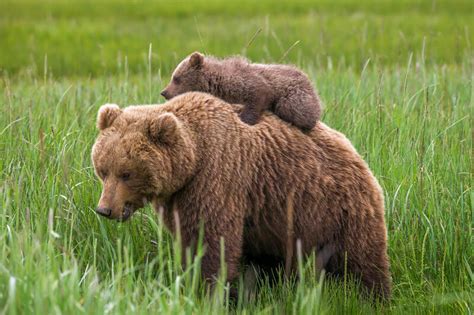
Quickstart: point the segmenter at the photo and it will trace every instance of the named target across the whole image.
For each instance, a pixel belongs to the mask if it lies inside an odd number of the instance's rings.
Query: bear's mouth
[[[128,220],[134,212],[135,210],[135,206],[134,208],[133,204],[126,202],[128,203],[125,203],[124,207],[123,207],[121,215],[117,219],[118,222],[124,222]]]

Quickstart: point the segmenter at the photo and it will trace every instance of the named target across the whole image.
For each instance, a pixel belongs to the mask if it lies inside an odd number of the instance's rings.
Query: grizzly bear
[[[104,105],[99,109],[97,126],[100,131],[92,150],[92,159],[96,174],[102,182],[103,190],[96,211],[107,218],[125,221],[138,209],[150,201],[156,210],[162,209],[164,222],[171,231],[179,229],[183,247],[192,247],[198,238],[199,230],[203,226],[205,251],[200,269],[205,280],[212,280],[219,273],[221,248],[220,239],[225,241],[224,257],[229,282],[237,277],[242,259],[263,264],[294,259],[297,255],[289,252],[299,248],[305,257],[315,251],[323,256],[319,264],[335,276],[346,271],[359,278],[365,286],[379,297],[386,298],[390,295],[391,284],[387,251],[387,235],[384,219],[384,201],[381,189],[368,167],[344,135],[319,122],[307,135],[295,127],[285,123],[269,112],[264,113],[260,123],[252,127],[242,122],[238,115],[243,106],[231,105],[209,94],[193,92],[176,97],[162,105],[134,106],[122,109],[115,105]]]
[[[301,71],[293,66],[274,64],[253,64],[241,57],[232,57],[221,60],[195,52],[183,60],[173,72],[171,81],[161,94],[168,100],[180,94],[191,91],[197,91],[209,93],[233,104],[241,104],[246,105],[240,115],[242,121],[250,125],[257,124],[264,110],[271,110],[282,119],[304,130],[312,129],[320,118],[321,108],[319,97],[307,76]]]

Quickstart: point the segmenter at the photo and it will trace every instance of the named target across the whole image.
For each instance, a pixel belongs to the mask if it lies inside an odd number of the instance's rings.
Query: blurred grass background
[[[371,1],[367,0],[319,1],[155,1],[65,1],[2,0],[0,4],[0,257],[0,314],[77,314],[166,313],[313,314],[368,314],[372,313],[417,314],[471,314],[474,309],[474,193],[472,189],[473,91],[473,1]],[[123,105],[162,102],[159,93],[177,63],[194,49],[215,55],[244,54],[254,61],[295,63],[310,75],[325,104],[323,122],[346,134],[369,165],[384,189],[394,296],[388,305],[372,305],[358,295],[357,285],[352,282],[318,281],[308,265],[301,270],[302,281],[271,286],[262,278],[259,292],[241,298],[234,307],[223,301],[224,286],[211,298],[198,288],[199,256],[191,268],[181,270],[180,255],[155,213],[148,208],[137,214],[125,225],[100,219],[93,211],[102,190],[94,176],[90,159],[90,149],[97,133],[94,125],[98,107],[108,101]]]
[[[427,64],[459,65],[469,56],[474,38],[472,1],[457,0],[427,1],[356,1],[350,0],[334,1],[324,0],[320,1],[298,0],[292,1],[252,0],[234,1],[147,1],[141,0],[123,1],[14,0],[3,0],[0,4],[0,68],[9,74],[27,71],[42,75],[46,66],[54,76],[88,76],[111,75],[122,72],[126,64],[131,74],[147,70],[149,44],[152,44],[154,67],[168,74],[183,56],[195,50],[199,50],[219,56],[244,53],[253,59],[265,62],[277,62],[294,43],[299,42],[287,55],[285,62],[322,66],[331,63],[361,70],[368,58],[386,66],[405,64],[410,54],[419,55],[424,48]],[[262,31],[246,50],[247,44],[258,30]]]

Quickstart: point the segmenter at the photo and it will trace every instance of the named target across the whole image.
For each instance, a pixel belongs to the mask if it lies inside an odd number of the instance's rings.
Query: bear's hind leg
[[[388,257],[386,253],[373,253],[365,257],[360,256],[360,253],[347,258],[347,271],[359,278],[369,294],[373,294],[376,299],[387,300],[391,297],[391,279],[390,275]]]
[[[320,117],[320,103],[318,98],[313,91],[310,92],[302,89],[300,90],[292,91],[289,95],[279,98],[276,103],[274,111],[277,116],[303,130],[310,130],[315,126]]]
[[[355,277],[355,279],[360,280],[362,285],[365,289],[365,293],[372,294],[376,299],[387,300],[391,297],[391,279],[390,275],[388,257],[384,251],[367,253],[362,249],[354,246],[352,250],[345,251],[342,249],[336,249],[336,253],[329,259],[325,268],[329,276],[340,281],[346,277],[343,275],[347,274]]]

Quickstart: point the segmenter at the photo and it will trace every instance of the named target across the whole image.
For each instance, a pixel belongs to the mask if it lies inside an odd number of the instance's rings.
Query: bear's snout
[[[106,217],[110,217],[112,213],[112,209],[109,208],[99,207],[94,211],[100,215]]]
[[[170,98],[170,94],[165,88],[160,94],[167,100],[171,99]]]

